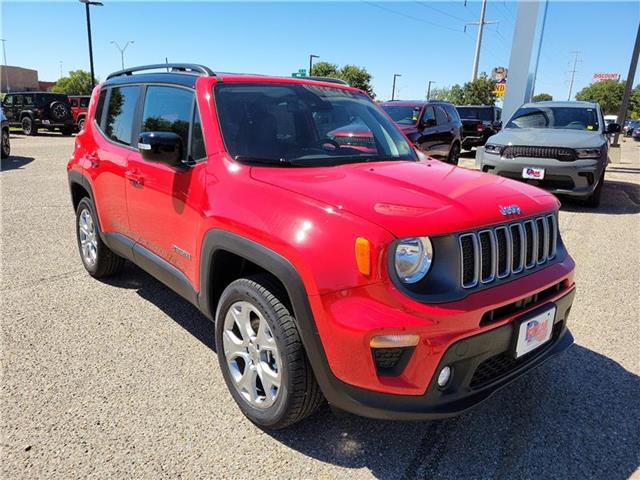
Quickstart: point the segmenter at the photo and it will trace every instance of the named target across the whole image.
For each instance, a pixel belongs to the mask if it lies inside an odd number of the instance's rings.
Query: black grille
[[[557,222],[554,214],[547,215],[510,224],[486,229],[481,231],[461,234],[459,238],[461,252],[461,283],[463,288],[471,288],[476,286],[480,283],[491,283],[497,278],[504,278],[510,275],[519,273],[524,269],[531,269],[537,265],[541,265],[555,257],[557,245]]]
[[[373,348],[373,354],[375,359],[376,365],[378,369],[393,369],[397,365],[400,360],[405,349],[403,348]]]
[[[497,380],[514,370],[520,365],[531,360],[546,350],[559,335],[562,328],[562,321],[555,324],[553,328],[552,339],[545,345],[517,359],[513,358],[509,352],[504,352],[484,360],[476,369],[469,385],[472,389],[477,388]]]
[[[573,149],[560,147],[524,146],[506,146],[502,152],[502,156],[508,158],[526,157],[531,158],[551,158],[563,161],[572,161],[576,159],[575,151]]]

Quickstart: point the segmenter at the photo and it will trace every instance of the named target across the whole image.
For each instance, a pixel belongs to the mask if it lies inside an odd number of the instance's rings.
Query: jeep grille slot
[[[555,258],[557,250],[558,233],[557,228],[557,219],[554,213],[542,216],[528,219],[507,225],[503,225],[474,232],[463,233],[459,237],[461,269],[461,284],[463,288],[472,288],[480,284],[487,284],[534,268],[545,264]]]

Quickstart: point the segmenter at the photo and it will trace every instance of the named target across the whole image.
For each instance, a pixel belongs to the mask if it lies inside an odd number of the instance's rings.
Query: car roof
[[[435,104],[451,105],[450,102],[441,101],[421,100],[393,100],[389,101],[383,102],[379,105],[386,106],[400,106],[417,107],[421,107],[427,105],[437,105]]]
[[[57,92],[41,91],[26,91],[22,92],[9,92],[6,94],[17,95],[32,95],[36,94],[57,95],[63,95],[67,96],[66,94]]]
[[[501,108],[499,107],[498,107],[490,105],[476,105],[467,104],[463,105],[456,105],[456,108],[468,107],[473,108]]]
[[[528,108],[537,107],[541,106],[552,107],[577,108],[596,108],[598,104],[594,102],[578,101],[542,101],[538,102],[525,103],[521,107]]]

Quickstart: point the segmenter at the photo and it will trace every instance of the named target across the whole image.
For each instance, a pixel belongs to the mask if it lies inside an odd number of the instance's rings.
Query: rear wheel
[[[62,127],[61,130],[62,135],[67,136],[68,136],[72,135],[73,131],[73,128],[71,127]]]
[[[282,303],[283,295],[272,278],[263,274],[234,281],[223,292],[216,317],[216,340],[218,359],[228,389],[244,415],[260,426],[271,429],[281,429],[299,421],[311,414],[322,404],[323,398],[306,355],[294,320],[288,308]]]
[[[9,130],[8,128],[4,128],[3,130],[2,128],[1,150],[1,158],[8,158],[10,155],[10,137]]]
[[[110,250],[103,242],[100,236],[100,232],[93,205],[91,201],[85,197],[80,201],[76,211],[76,222],[77,242],[81,258],[86,269],[90,275],[96,278],[106,277],[117,273],[122,267],[124,263],[124,259],[120,257]]]
[[[78,131],[82,131],[84,127],[85,120],[84,117],[79,119],[77,125]]]
[[[455,142],[451,146],[449,154],[447,158],[447,162],[452,164],[454,165],[458,165],[460,154],[461,152],[461,148],[459,143]]]
[[[37,128],[35,128],[33,121],[30,116],[25,116],[22,120],[21,125],[22,123],[22,130],[25,135],[29,136],[36,135],[37,133]]]

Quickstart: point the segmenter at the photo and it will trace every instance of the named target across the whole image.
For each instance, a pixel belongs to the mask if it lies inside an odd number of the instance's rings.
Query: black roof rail
[[[173,73],[181,73],[208,76],[216,76],[215,72],[205,66],[197,64],[179,63],[166,63],[162,64],[157,64],[142,66],[128,68],[108,74],[107,80],[120,76],[131,75],[135,72],[150,70],[165,69]]]
[[[344,85],[350,86],[349,85],[346,81],[339,79],[331,77],[313,76],[309,76],[305,77],[300,77],[300,78],[313,80]]]

